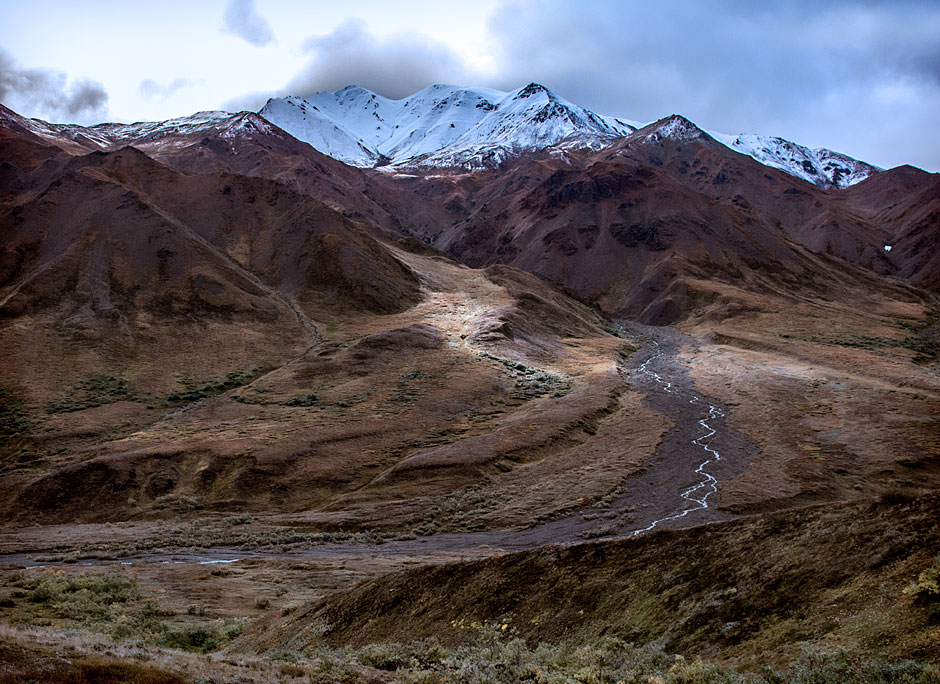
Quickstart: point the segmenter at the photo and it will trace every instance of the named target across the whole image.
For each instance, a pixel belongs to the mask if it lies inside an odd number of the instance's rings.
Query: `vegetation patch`
[[[231,623],[218,622],[209,624],[192,624],[166,630],[157,641],[157,645],[197,653],[205,653],[216,650],[230,642],[242,632],[245,627],[240,623],[235,622]]]
[[[10,468],[20,467],[36,459],[36,454],[28,446],[28,435],[34,426],[26,407],[24,400],[10,388],[0,387],[0,471]]]
[[[167,396],[164,402],[166,406],[177,406],[192,403],[248,384],[265,372],[264,368],[256,366],[244,371],[234,371],[221,378],[200,384],[188,379],[181,380],[182,389]]]
[[[603,320],[598,326],[600,329],[609,334],[621,338],[626,339],[626,336],[621,327],[612,321],[608,320]]]
[[[65,413],[85,410],[121,401],[146,401],[145,397],[139,395],[131,391],[128,380],[110,375],[96,375],[85,378],[74,385],[66,395],[48,409],[48,413]]]
[[[486,525],[481,518],[495,510],[500,504],[499,500],[481,485],[473,484],[451,493],[444,497],[439,504],[433,506],[427,516],[413,530],[417,536],[428,536],[443,531],[473,531],[485,529]]]
[[[926,326],[917,326],[898,319],[897,325],[914,334],[901,338],[847,334],[836,337],[782,333],[780,338],[805,341],[817,344],[848,347],[875,351],[895,347],[906,349],[915,352],[914,363],[925,364],[935,361],[940,353],[940,323],[935,316],[931,316]]]
[[[239,621],[219,621],[196,623],[179,626],[166,623],[162,618],[173,616],[174,612],[161,609],[155,601],[140,590],[132,578],[117,573],[68,575],[48,570],[38,575],[11,575],[6,582],[6,589],[11,592],[13,610],[4,610],[10,621],[26,625],[55,626],[104,634],[116,641],[161,646],[202,653],[218,649],[237,636],[244,626]]]
[[[415,382],[434,377],[432,373],[421,370],[414,370],[400,375],[398,380],[389,399],[390,402],[401,403],[405,404],[412,403],[422,394],[421,382]]]
[[[654,646],[638,647],[618,637],[604,637],[591,644],[576,646],[564,643],[528,642],[520,637],[508,620],[482,624],[455,622],[455,627],[466,631],[464,643],[454,647],[445,647],[433,640],[386,644],[368,644],[358,648],[332,649],[320,647],[311,653],[320,663],[320,673],[338,681],[356,681],[356,665],[394,673],[394,681],[406,684],[443,684],[450,681],[471,684],[516,684],[523,681],[538,684],[612,684],[616,683],[657,684],[940,684],[940,671],[936,666],[909,660],[891,662],[854,655],[844,650],[808,650],[787,668],[745,673],[700,659],[687,659],[680,655],[670,654]],[[289,657],[291,663],[304,663],[304,654],[279,652],[270,655],[271,660]]]
[[[940,622],[940,555],[938,555],[928,567],[919,573],[918,577],[905,588],[904,593],[912,597],[916,603],[926,608],[931,621],[935,623]]]
[[[204,505],[200,498],[174,494],[166,494],[157,498],[154,503],[154,508],[158,509],[172,509],[178,513],[185,514],[197,510],[204,509]]]
[[[293,407],[309,407],[316,406],[319,402],[319,397],[314,393],[313,392],[303,395],[295,396],[284,402],[284,406]]]
[[[12,597],[19,608],[15,616],[21,623],[40,625],[58,623],[64,626],[104,633],[121,640],[154,640],[163,630],[158,618],[161,614],[156,603],[142,594],[130,578],[117,574],[69,576],[52,572],[28,577],[13,575],[6,583],[13,591]]]
[[[513,360],[496,356],[486,352],[479,352],[478,358],[497,362],[503,365],[514,379],[515,383],[511,397],[518,402],[540,397],[561,397],[571,392],[571,381],[564,376],[534,368]]]

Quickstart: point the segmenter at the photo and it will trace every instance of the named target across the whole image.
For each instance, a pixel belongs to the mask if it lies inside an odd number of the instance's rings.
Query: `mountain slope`
[[[899,276],[920,287],[934,291],[940,291],[940,177],[909,166],[902,166],[876,175],[842,192],[838,198],[848,210],[881,227],[886,234],[883,247],[885,255],[899,265]]]
[[[62,358],[84,358],[69,374],[85,367],[87,373],[116,362],[157,367],[171,386],[170,371],[187,374],[211,357],[175,358],[178,338],[199,340],[219,350],[208,363],[213,372],[229,372],[238,359],[282,360],[309,346],[318,337],[309,319],[328,317],[334,312],[390,313],[407,308],[422,298],[417,277],[363,228],[310,197],[296,193],[274,181],[222,173],[185,174],[157,162],[134,148],[72,156],[40,144],[32,134],[4,129],[2,140],[8,167],[0,183],[0,316],[5,321],[1,331],[12,365],[7,370],[16,375],[12,359],[32,356],[39,347],[58,348],[61,342],[71,340]],[[14,323],[25,316],[34,322],[25,328]]]
[[[848,302],[869,288],[897,290],[899,298],[911,297],[894,281],[881,279],[876,273],[896,273],[899,267],[882,248],[889,232],[835,203],[831,194],[729,149],[682,117],[673,116],[641,129],[598,151],[569,151],[563,159],[549,153],[521,158],[497,170],[444,179],[402,177],[403,194],[450,211],[450,219],[431,221],[417,211],[407,217],[406,228],[468,264],[482,266],[503,262],[543,276],[610,313],[659,324],[675,322],[708,306],[718,282],[745,291],[784,297],[839,297]]]

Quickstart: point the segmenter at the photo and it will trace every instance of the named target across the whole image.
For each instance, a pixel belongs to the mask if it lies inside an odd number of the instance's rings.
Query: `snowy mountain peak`
[[[309,97],[270,98],[259,113],[208,111],[165,121],[124,124],[107,123],[89,127],[50,123],[26,118],[0,106],[0,121],[18,126],[70,150],[109,149],[126,145],[157,147],[189,144],[189,138],[212,132],[229,139],[275,132],[278,128],[326,154],[353,166],[405,171],[419,168],[477,169],[497,166],[510,158],[531,151],[546,151],[564,157],[572,149],[600,149],[628,136],[644,144],[661,142],[666,139],[686,141],[708,139],[823,188],[851,186],[880,169],[826,148],[811,149],[778,137],[754,135],[728,135],[704,130],[678,113],[648,124],[597,114],[562,98],[544,86],[533,82],[511,92],[443,84],[431,85],[403,99],[393,100],[354,84],[333,92],[319,92]]]
[[[540,84],[531,83],[512,92],[440,84],[432,85],[402,100],[390,100],[360,87],[349,87],[333,92],[320,92],[308,98],[290,97],[270,100],[259,113],[276,125],[321,151],[356,166],[387,166],[400,169],[418,166],[477,168],[495,165],[525,151],[553,146],[597,148],[636,129],[630,122],[599,116],[558,96]]]
[[[557,99],[555,95],[546,87],[540,84],[532,82],[517,91],[513,99],[525,99],[534,96],[543,94],[550,99]]]
[[[644,140],[648,141],[657,142],[663,139],[682,140],[690,140],[707,138],[708,134],[688,119],[678,114],[673,114],[642,128],[639,132],[644,134]]]
[[[643,142],[712,138],[736,151],[822,187],[845,187],[868,177],[877,167],[825,149],[813,150],[782,139],[750,135],[730,136],[705,131],[678,113],[649,124],[600,115],[563,99],[541,84],[532,82],[511,92],[436,83],[402,100],[391,100],[359,86],[349,86],[335,92],[319,92],[307,98],[293,96],[269,100],[260,113],[271,122],[323,152],[354,166],[404,170],[426,167],[475,169],[494,166],[522,152],[544,150],[597,149],[642,129]]]

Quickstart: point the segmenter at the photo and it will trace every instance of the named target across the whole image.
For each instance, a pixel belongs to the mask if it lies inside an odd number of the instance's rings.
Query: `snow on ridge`
[[[778,137],[764,136],[753,134],[732,135],[719,133],[710,133],[711,136],[734,151],[750,156],[764,165],[779,169],[816,185],[844,188],[859,182],[882,169],[840,153],[824,148],[812,149]]]
[[[431,168],[472,170],[497,166],[510,158],[531,151],[597,150],[653,124],[597,114],[568,101],[541,85],[532,83],[510,92],[442,84],[433,85],[399,100],[392,100],[355,85],[333,92],[322,91],[307,98],[293,96],[270,99],[259,113],[208,111],[164,121],[124,124],[106,123],[88,127],[71,124],[56,124],[26,118],[4,108],[0,120],[7,119],[52,142],[67,141],[83,147],[106,150],[125,145],[161,146],[188,144],[184,138],[210,130],[231,141],[244,136],[274,133],[277,127],[323,153],[353,166],[401,172]],[[848,187],[881,170],[877,167],[825,148],[811,149],[778,137],[745,134],[731,135],[703,130],[684,117],[674,115],[656,122],[656,128],[645,132],[645,141],[667,138],[688,140],[707,135],[735,151],[821,187]]]
[[[187,136],[215,130],[224,138],[234,138],[255,132],[270,134],[274,131],[274,126],[256,113],[252,112],[231,113],[222,111],[203,111],[187,116],[161,121],[126,123],[104,123],[86,127],[74,124],[55,124],[36,119],[29,119],[16,115],[15,121],[31,132],[51,141],[70,141],[86,147],[96,147],[101,150],[108,150],[127,145],[160,145],[165,143],[184,144],[180,136]]]
[[[597,115],[558,96],[544,86],[533,83],[513,91],[507,92],[484,88],[468,88],[443,84],[432,85],[406,98],[391,100],[359,87],[348,87],[335,92],[320,92],[308,98],[290,97],[269,100],[260,114],[288,132],[323,152],[356,166],[389,166],[402,169],[423,166],[478,168],[495,165],[513,155],[558,144],[595,148],[636,130],[631,122]]]
[[[651,124],[599,115],[562,98],[540,84],[532,83],[510,92],[437,83],[400,100],[391,100],[359,86],[349,86],[335,92],[321,91],[307,98],[294,96],[270,99],[260,113],[264,118],[323,152],[351,165],[404,171],[431,167],[476,169],[495,166],[524,152],[558,147],[562,149],[598,149]],[[752,135],[731,136],[702,130],[683,116],[671,115],[646,134],[645,140],[662,139],[691,140],[707,135],[736,151],[822,187],[846,187],[862,180],[878,169],[845,155],[823,149],[812,150],[783,139]]]

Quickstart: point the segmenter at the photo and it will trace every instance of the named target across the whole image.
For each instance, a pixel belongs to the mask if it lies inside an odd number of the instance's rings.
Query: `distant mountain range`
[[[320,92],[308,98],[292,97],[270,99],[258,113],[209,111],[165,121],[124,124],[107,123],[88,127],[66,124],[52,124],[13,115],[8,109],[0,113],[35,134],[61,143],[71,141],[77,149],[113,149],[122,145],[156,145],[175,136],[225,129],[230,136],[267,127],[271,122],[295,138],[348,165],[402,172],[429,169],[475,170],[494,167],[522,154],[547,151],[562,156],[569,150],[599,150],[647,125],[638,121],[599,115],[560,97],[541,85],[533,83],[510,92],[435,84],[401,100],[392,100],[355,85],[335,92]],[[878,167],[825,148],[812,149],[778,137],[706,133],[731,149],[823,188],[845,188],[869,177]]]
[[[598,149],[647,125],[640,122],[597,114],[560,97],[542,85],[534,83],[510,92],[436,84],[401,100],[390,100],[356,85],[334,92],[320,92],[309,98],[291,97],[270,99],[260,112],[263,117],[322,152],[351,165],[369,167],[386,165],[400,169],[431,167],[476,169],[496,165],[509,158],[532,150]],[[878,169],[871,165],[827,149],[811,149],[777,137],[750,135],[730,135],[708,132],[718,141],[769,166],[778,168],[821,187],[846,187],[862,180]]]

